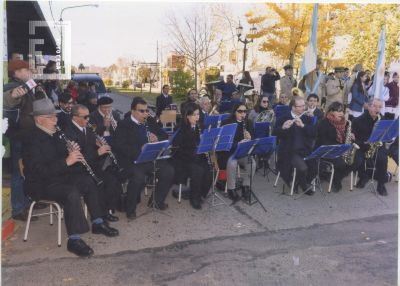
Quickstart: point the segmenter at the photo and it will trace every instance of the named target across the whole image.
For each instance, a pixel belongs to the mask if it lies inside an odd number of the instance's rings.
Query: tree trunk
[[[294,54],[291,54],[289,60],[289,64],[293,66],[294,64]]]

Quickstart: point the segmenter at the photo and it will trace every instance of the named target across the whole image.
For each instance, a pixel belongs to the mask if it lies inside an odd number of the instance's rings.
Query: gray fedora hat
[[[60,110],[56,110],[51,100],[47,98],[43,98],[45,99],[35,100],[33,103],[33,112],[29,114],[35,116],[48,114],[59,113],[62,111]]]

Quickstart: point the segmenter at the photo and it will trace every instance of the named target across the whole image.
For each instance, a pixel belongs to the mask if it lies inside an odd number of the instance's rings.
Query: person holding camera
[[[265,96],[266,95],[267,95],[271,105],[272,105],[275,99],[275,81],[280,80],[280,76],[276,69],[274,68],[267,67],[266,69],[266,73],[262,76],[261,81],[262,83],[261,88]]]

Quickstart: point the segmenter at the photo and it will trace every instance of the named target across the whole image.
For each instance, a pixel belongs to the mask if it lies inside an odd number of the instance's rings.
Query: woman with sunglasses
[[[245,199],[249,199],[250,195],[250,173],[252,169],[252,173],[251,176],[253,177],[256,169],[256,165],[254,159],[252,159],[253,166],[248,165],[248,158],[244,157],[237,159],[232,159],[233,155],[237,148],[239,143],[254,139],[256,138],[253,126],[253,122],[246,117],[246,105],[242,102],[236,102],[233,106],[232,110],[229,116],[223,120],[221,126],[237,123],[237,128],[231,150],[227,151],[218,152],[218,165],[220,170],[226,170],[226,174],[228,194],[232,200],[237,200],[239,197],[235,189],[235,181],[237,166],[238,164],[245,167],[245,171],[243,184],[242,195]],[[245,125],[246,133],[244,134],[243,121]]]
[[[257,118],[260,113],[266,110],[268,110],[272,113],[272,117],[274,117],[274,111],[271,109],[269,104],[270,102],[267,95],[266,97],[264,94],[259,96],[254,108],[250,113],[248,117],[248,118],[254,122]]]
[[[198,105],[194,103],[188,103],[183,110],[182,118],[178,126],[176,126],[174,131],[179,130],[174,139],[172,144],[179,147],[171,160],[171,164],[175,169],[175,177],[173,182],[177,184],[186,184],[187,178],[191,177],[191,188],[189,202],[194,209],[202,209],[201,203],[202,201],[201,197],[205,198],[209,192],[213,179],[213,174],[208,163],[207,158],[205,154],[195,154],[200,143],[200,132],[202,135],[205,128],[203,123],[199,122],[199,115],[200,109]]]
[[[338,101],[331,103],[328,108],[324,118],[319,123],[316,142],[314,150],[318,149],[321,145],[330,145],[345,144],[348,135],[347,130],[348,132],[349,121],[345,120],[345,109],[343,104]],[[334,192],[339,192],[342,188],[341,181],[353,171],[357,169],[362,162],[361,158],[355,156],[353,164],[348,165],[341,156],[339,158],[331,159],[323,159],[333,164],[335,168],[332,187]],[[351,134],[351,140],[355,140],[354,134]]]

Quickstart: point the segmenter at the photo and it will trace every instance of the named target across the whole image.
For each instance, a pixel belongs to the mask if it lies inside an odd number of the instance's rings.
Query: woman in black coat
[[[239,143],[256,139],[256,136],[254,131],[253,122],[246,117],[246,105],[242,102],[236,102],[233,107],[230,115],[222,121],[222,126],[230,124],[238,123],[232,147],[230,151],[222,151],[217,153],[218,157],[218,165],[220,170],[226,170],[227,186],[228,194],[233,200],[237,200],[239,197],[235,189],[235,183],[237,164],[246,167],[244,176],[242,196],[246,199],[249,199],[250,195],[250,173],[252,168],[252,177],[255,175],[256,165],[254,159],[252,159],[253,166],[248,165],[248,158],[244,157],[237,159],[232,159],[232,157],[237,148]],[[246,133],[244,136],[243,122],[245,123]]]
[[[336,101],[329,106],[324,118],[320,122],[318,130],[316,143],[314,149],[318,149],[321,145],[332,145],[345,144],[348,133],[349,121],[345,120],[344,115],[345,109],[342,103]],[[332,159],[324,159],[334,165],[333,190],[335,192],[339,192],[342,188],[341,181],[353,171],[357,169],[362,162],[359,157],[355,157],[353,164],[349,165],[345,163],[343,157]],[[351,133],[352,142],[355,140],[354,134]]]
[[[201,197],[205,198],[209,191],[213,181],[213,174],[208,163],[207,158],[205,154],[196,154],[196,152],[200,142],[200,133],[202,134],[205,128],[203,124],[199,122],[199,114],[200,110],[198,105],[194,103],[188,103],[184,108],[180,124],[175,127],[175,131],[179,129],[172,143],[174,147],[179,147],[170,162],[175,169],[175,175],[174,182],[180,184],[186,183],[187,177],[191,177],[191,191],[189,201],[194,209],[202,209],[201,204],[202,200]]]

